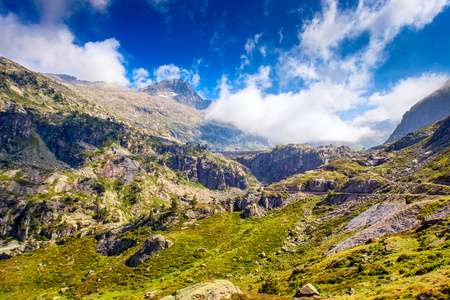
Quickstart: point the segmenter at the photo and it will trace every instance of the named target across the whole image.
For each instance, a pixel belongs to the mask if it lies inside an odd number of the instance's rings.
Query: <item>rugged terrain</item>
[[[125,112],[125,101],[119,103],[124,109],[120,115],[109,111],[116,101],[105,104],[110,91],[115,96],[121,88],[99,84],[60,84],[2,58],[0,89],[0,299],[181,299],[194,296],[239,299],[292,299],[311,289],[308,282],[320,293],[319,298],[348,299],[448,299],[450,294],[450,219],[450,117],[385,146],[356,153],[345,147],[290,145],[237,158],[250,168],[200,146],[181,143],[169,133],[132,123],[133,117]],[[184,105],[171,98],[164,105]],[[268,185],[263,186],[251,173],[250,169]],[[277,162],[277,168],[272,170],[266,160]],[[98,94],[104,94],[106,98],[94,101]],[[163,101],[156,97],[146,101]]]
[[[283,146],[277,146],[271,150],[235,157],[235,160],[248,167],[258,180],[264,183],[271,183],[279,181],[288,176],[301,173],[315,169],[323,165],[335,160],[354,157],[358,155],[358,153],[345,146],[341,146],[337,147],[332,145],[315,147],[308,144],[291,144]]]

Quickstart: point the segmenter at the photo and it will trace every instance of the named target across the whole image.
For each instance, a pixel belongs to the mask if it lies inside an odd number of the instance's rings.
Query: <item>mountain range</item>
[[[37,74],[5,58],[0,58],[0,299],[288,299],[314,296],[320,299],[446,299],[450,296],[450,230],[450,119],[448,115],[427,125],[404,116],[402,127],[412,131],[387,144],[358,152],[344,146],[279,145],[268,150],[270,143],[248,135],[227,124],[204,121],[204,110],[211,102],[202,99],[184,81],[172,80],[135,90],[100,82],[84,82],[68,75]],[[408,114],[431,110],[434,103],[448,103],[449,99],[442,89],[415,105]]]

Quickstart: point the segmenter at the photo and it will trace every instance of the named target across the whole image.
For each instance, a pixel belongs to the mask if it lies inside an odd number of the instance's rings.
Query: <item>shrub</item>
[[[277,280],[274,279],[272,275],[270,275],[264,282],[260,288],[258,290],[259,293],[270,294],[272,294],[277,295],[280,291],[279,285]]]

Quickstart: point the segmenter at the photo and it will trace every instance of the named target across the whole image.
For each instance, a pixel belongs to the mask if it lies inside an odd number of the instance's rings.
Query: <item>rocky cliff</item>
[[[337,146],[324,146],[314,147],[308,144],[291,144],[284,146],[278,146],[271,150],[251,155],[234,158],[235,160],[248,167],[258,180],[265,183],[271,183],[279,181],[286,177],[318,168],[320,166],[335,160],[355,156],[356,152],[345,146],[335,147]]]
[[[442,87],[427,97],[421,100],[417,103],[408,111],[404,114],[400,123],[385,143],[391,143],[399,139],[406,134],[422,129],[435,122],[444,119],[450,115],[450,79]]]

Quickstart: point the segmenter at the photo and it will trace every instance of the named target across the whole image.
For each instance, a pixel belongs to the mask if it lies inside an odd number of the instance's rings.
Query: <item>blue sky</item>
[[[207,118],[233,123],[243,130],[266,137],[276,143],[356,143],[369,144],[383,141],[404,114],[413,104],[439,87],[448,79],[450,67],[450,0],[384,0],[349,1],[327,0],[318,1],[270,0],[0,0],[0,55],[16,61],[35,71],[53,73],[67,73],[91,81],[102,80],[136,88],[167,78],[184,78],[204,97],[216,100],[207,113]]]

